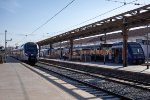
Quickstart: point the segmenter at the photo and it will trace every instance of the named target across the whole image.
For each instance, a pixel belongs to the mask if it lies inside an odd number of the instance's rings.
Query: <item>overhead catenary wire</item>
[[[112,9],[103,13],[101,13],[101,14],[89,19],[77,24],[70,27],[57,32],[54,33],[64,32],[62,31],[64,31],[72,28],[83,24],[90,21],[95,19],[99,17],[109,13],[116,10],[129,4],[132,4],[138,0],[133,0],[135,1],[127,2],[126,3],[122,5]]]
[[[64,10],[76,0],[73,0],[69,3],[58,12],[55,14],[49,19],[44,23],[37,28],[32,32],[29,34],[27,35],[31,35],[32,34],[41,28],[53,19]]]
[[[105,0],[107,1],[119,3],[123,3],[124,5],[128,3],[125,1],[112,0]],[[139,5],[143,5],[145,4],[137,3],[136,3],[133,2],[129,4]],[[139,0],[135,0],[137,1]]]
[[[44,26],[53,19],[64,10],[74,2],[76,0],[72,0],[72,1],[68,3],[68,4],[55,14],[49,19],[42,24],[37,28],[34,30],[29,34],[25,35],[26,36],[22,39],[20,39],[22,40],[18,42],[20,42],[26,38],[28,36],[34,33],[38,30]]]
[[[136,0],[135,0],[131,2],[126,2],[126,3],[120,6],[106,12],[92,18],[78,24],[71,27],[73,27],[79,25],[80,25],[94,19],[101,16],[113,11],[120,8],[129,4],[134,4],[132,3],[138,1]],[[46,25],[48,22],[46,23],[45,21]],[[56,32],[54,33],[59,33],[57,32]],[[28,35],[30,35],[29,33]],[[68,28],[67,27],[67,29],[68,29]],[[38,29],[37,28],[37,30],[38,30]],[[33,30],[33,32],[34,32],[34,31]]]

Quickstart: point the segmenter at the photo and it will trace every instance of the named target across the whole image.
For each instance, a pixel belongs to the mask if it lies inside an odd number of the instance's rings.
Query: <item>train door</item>
[[[90,56],[91,52],[91,48],[83,48],[82,51],[82,61],[87,62],[87,61],[91,61],[91,54]]]
[[[112,59],[114,63],[122,63],[122,48],[113,48],[112,51]]]

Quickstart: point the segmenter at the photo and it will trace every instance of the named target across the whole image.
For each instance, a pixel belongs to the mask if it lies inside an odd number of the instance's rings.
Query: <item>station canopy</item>
[[[122,30],[123,25],[124,25],[128,28],[132,28],[146,25],[150,24],[150,4],[127,12],[111,17],[100,21],[80,27],[67,32],[63,33],[59,35],[54,36],[44,40],[39,41],[36,43],[40,46],[56,43],[58,42],[67,41],[71,39],[77,39],[86,37],[91,36],[98,35],[111,32]]]

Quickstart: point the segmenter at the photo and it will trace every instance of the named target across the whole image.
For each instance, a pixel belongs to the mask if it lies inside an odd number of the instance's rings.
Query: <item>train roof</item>
[[[35,44],[38,45],[34,42],[27,42],[23,45],[30,44]]]
[[[112,48],[123,48],[123,42],[116,42],[118,43],[113,43]],[[135,42],[128,42],[127,41],[128,45],[134,45],[136,44],[141,45],[139,43]]]
[[[107,44],[97,44],[87,45],[83,45],[76,47],[73,48],[78,48],[87,49],[100,47],[111,47],[113,45],[111,44],[105,43]]]
[[[113,45],[122,45],[124,43],[122,42],[115,42],[117,43],[113,43]],[[126,42],[129,44],[138,44],[140,43],[134,42]]]

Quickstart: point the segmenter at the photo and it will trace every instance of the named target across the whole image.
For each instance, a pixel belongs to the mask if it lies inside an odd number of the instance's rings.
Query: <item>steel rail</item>
[[[74,79],[82,82],[89,85],[102,89],[104,89],[104,90],[117,95],[123,97],[130,99],[140,98],[141,99],[144,97],[144,98],[145,99],[150,98],[149,95],[150,94],[149,89],[139,87],[135,85],[122,82],[121,82],[114,80],[110,80],[112,79],[96,76],[94,76],[90,74],[83,72],[74,70],[67,68],[63,68],[60,66],[54,66],[47,64],[44,63],[43,65],[40,65],[41,66],[48,70],[50,70],[63,75],[67,77],[74,78]],[[134,94],[135,96],[134,92],[139,91],[142,93],[140,94],[149,94],[146,96],[138,95],[138,93],[135,97]],[[118,87],[123,89],[124,87],[124,90],[122,90],[122,93],[119,93],[120,89],[114,89]],[[93,80],[98,80],[95,82],[91,80]],[[125,91],[127,88],[128,92]],[[45,64],[47,66],[44,66]],[[99,82],[102,81],[102,83]],[[111,85],[111,83],[112,84],[112,88]],[[123,94],[125,93],[126,95]],[[104,81],[104,85],[103,83]],[[106,84],[106,88],[105,86]],[[107,86],[108,84],[108,88]],[[135,91],[133,92],[131,91]],[[72,72],[69,72],[70,71]],[[111,87],[111,90],[110,88]]]

